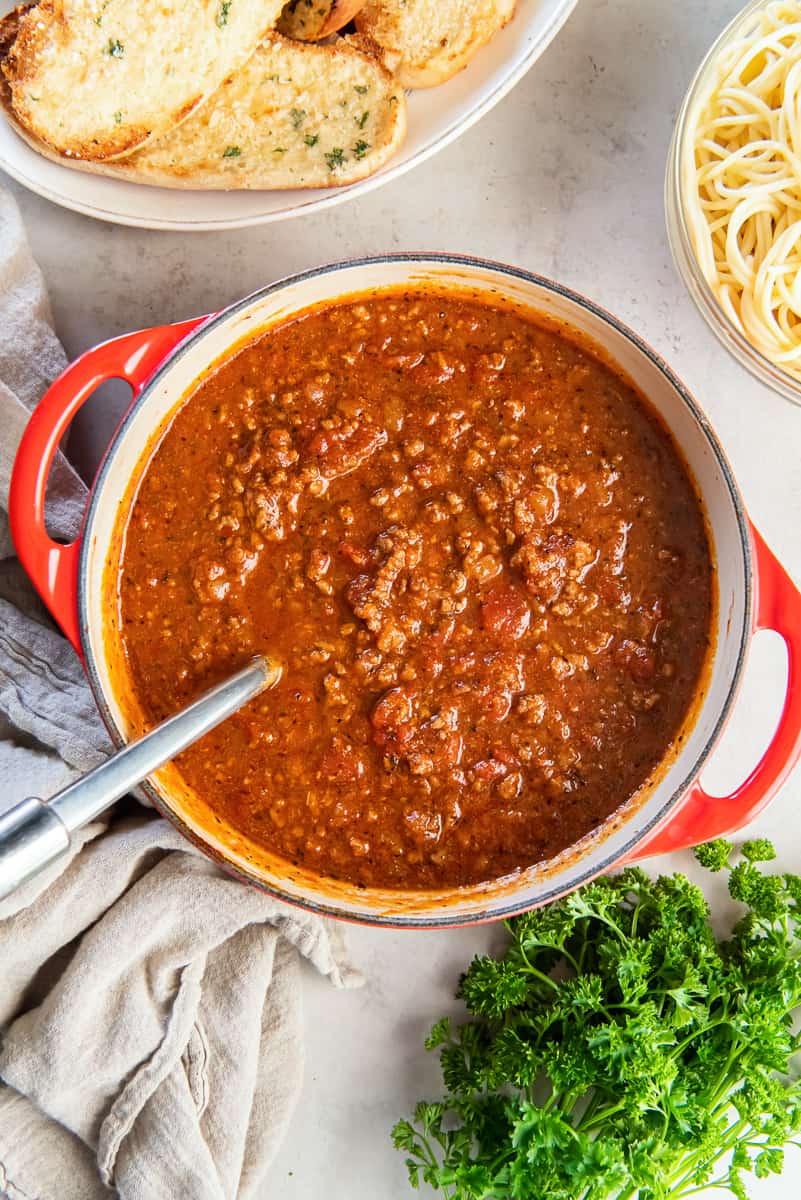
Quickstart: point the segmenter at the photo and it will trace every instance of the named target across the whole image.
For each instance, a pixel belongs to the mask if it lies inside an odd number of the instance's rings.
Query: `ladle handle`
[[[46,801],[28,797],[0,817],[0,899],[5,897],[69,849],[72,833],[96,818],[121,796],[280,678],[280,666],[260,656],[239,672],[211,689],[181,712],[173,716]]]

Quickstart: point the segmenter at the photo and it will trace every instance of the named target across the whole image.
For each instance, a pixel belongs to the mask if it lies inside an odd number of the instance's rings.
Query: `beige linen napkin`
[[[72,855],[0,904],[0,1194],[14,1200],[93,1200],[118,1194],[123,1200],[241,1200],[263,1195],[262,1185],[295,1103],[302,1075],[300,955],[340,987],[361,982],[345,964],[336,926],[282,904],[222,874],[162,820],[143,815],[85,830]],[[0,188],[0,812],[28,794],[46,796],[101,760],[110,748],[77,657],[47,619],[12,556],[5,513],[11,464],[29,410],[66,361],[51,326],[42,278],[29,254],[16,205]],[[63,459],[53,471],[49,525],[57,537],[73,538],[79,528],[85,489]]]
[[[228,878],[195,852],[164,821],[144,819],[125,823],[96,840],[36,902],[0,925],[0,1024],[9,1021],[0,1052],[0,1075],[9,1087],[0,1096],[0,1184],[14,1200],[89,1200],[110,1194],[102,1184],[113,1185],[120,1196],[137,1200],[251,1198],[262,1195],[268,1165],[283,1137],[303,1075],[298,951],[340,987],[354,981],[335,959],[329,926]],[[54,1122],[70,1130],[96,1153],[97,1166],[76,1176],[59,1168],[63,1135]],[[18,1095],[26,1096],[37,1109],[18,1107]]]

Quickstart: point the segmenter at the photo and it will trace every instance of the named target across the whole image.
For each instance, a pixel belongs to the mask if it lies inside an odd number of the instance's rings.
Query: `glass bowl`
[[[673,258],[679,273],[698,310],[722,345],[758,380],[797,405],[801,405],[801,383],[758,351],[726,315],[705,278],[696,257],[686,220],[682,199],[685,183],[682,169],[689,118],[708,84],[718,56],[732,40],[742,35],[754,14],[766,6],[769,0],[752,0],[730,23],[716,40],[703,60],[686,94],[677,118],[669,151],[665,183],[665,206],[668,238]]]

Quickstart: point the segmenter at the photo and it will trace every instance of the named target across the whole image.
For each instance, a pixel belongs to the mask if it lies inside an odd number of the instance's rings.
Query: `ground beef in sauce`
[[[601,824],[644,783],[680,728],[696,691],[710,636],[713,582],[704,518],[684,467],[666,432],[626,380],[558,330],[473,298],[422,292],[371,297],[314,311],[249,342],[196,387],[152,455],[129,518],[119,580],[121,632],[133,689],[149,720],[158,721],[263,648],[285,663],[283,682],[180,757],[181,773],[239,832],[291,861],[326,875],[370,886],[425,888],[478,882],[547,859]]]

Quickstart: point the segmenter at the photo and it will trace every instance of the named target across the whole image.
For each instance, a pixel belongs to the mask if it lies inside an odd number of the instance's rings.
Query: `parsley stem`
[[[554,989],[559,991],[559,983],[541,971],[532,964],[526,952],[525,948],[521,943],[518,948],[523,959],[526,965],[526,970],[530,973],[534,975]],[[551,949],[565,958],[574,968],[577,974],[579,973],[578,965],[575,961],[563,947],[559,946],[540,943],[537,949]]]
[[[678,1169],[681,1173],[679,1177],[671,1176],[671,1190],[676,1192],[679,1197],[682,1193],[681,1189],[687,1184],[693,1182],[700,1166],[709,1169],[722,1157],[731,1151],[738,1140],[739,1133],[746,1127],[747,1123],[743,1117],[727,1128],[722,1143],[715,1153],[710,1154],[703,1149],[690,1156],[689,1165],[687,1157],[683,1159]]]
[[[547,975],[529,963],[524,969],[526,973],[532,975],[541,982],[546,984],[554,990],[559,991],[559,984]]]
[[[622,1100],[617,1103],[613,1104],[599,1112],[588,1121],[582,1120],[577,1127],[581,1132],[585,1132],[605,1123],[611,1115],[621,1111],[625,1108],[625,1101]]]

